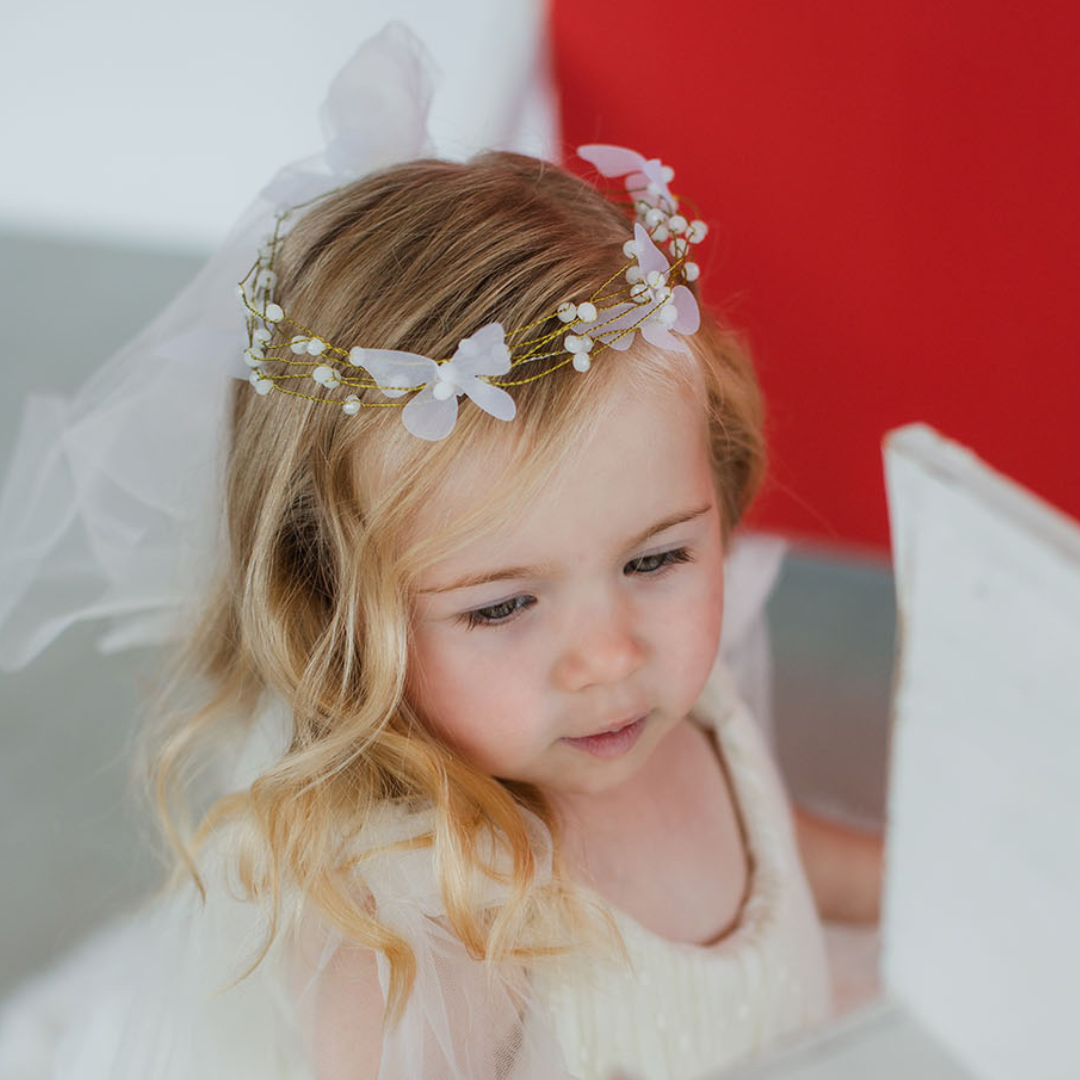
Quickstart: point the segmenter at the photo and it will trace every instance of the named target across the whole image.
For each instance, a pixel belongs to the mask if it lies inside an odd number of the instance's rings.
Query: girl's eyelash
[[[458,619],[469,629],[479,626],[496,626],[512,622],[519,613],[536,603],[535,598],[527,595],[519,595],[496,604],[463,613]],[[679,564],[693,562],[693,555],[688,548],[683,547],[663,552],[639,557],[626,564],[623,572],[629,576],[635,574],[659,577]]]
[[[628,563],[624,569],[624,573],[628,572],[631,567],[637,567],[631,572],[643,574],[659,575],[679,564],[693,562],[693,553],[686,546],[676,549],[640,557]],[[651,568],[645,569],[641,564],[650,562],[652,560],[658,560]]]
[[[520,595],[490,606],[465,612],[459,617],[459,621],[464,621],[468,630],[478,626],[489,626],[500,625],[512,621],[519,611],[523,610],[536,602],[534,597]]]

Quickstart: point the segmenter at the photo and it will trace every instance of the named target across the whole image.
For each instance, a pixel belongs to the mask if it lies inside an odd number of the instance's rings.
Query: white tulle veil
[[[0,501],[0,666],[24,666],[72,623],[104,619],[103,649],[168,641],[185,622],[186,606],[212,578],[221,546],[221,481],[230,380],[250,374],[241,361],[246,338],[234,295],[278,206],[301,204],[379,167],[435,153],[426,129],[433,68],[420,42],[398,24],[365,43],[333,79],[322,112],[327,144],[320,155],[286,167],[264,188],[199,274],[150,325],[102,366],[70,400],[39,396],[28,403]],[[230,896],[224,855],[216,866],[211,845],[204,866],[211,900],[203,907],[192,886],[168,894],[123,928],[106,929],[67,962],[75,984],[84,979],[86,1008],[63,1037],[50,1073],[54,1080],[318,1077],[328,1080],[347,1074],[315,1059],[321,987],[349,947],[341,938],[321,930],[314,952],[299,967],[282,940],[249,978],[221,994],[258,953],[266,927],[261,913]],[[493,981],[448,932],[430,855],[420,850],[411,857],[376,861],[364,879],[377,900],[380,919],[403,935],[417,954],[417,980],[402,1022],[383,1040],[381,1077],[462,1080],[566,1076],[559,1047],[526,988],[514,980]],[[783,554],[778,542],[741,540],[729,557],[723,646],[742,688],[760,716],[768,717],[768,655],[762,611]],[[247,785],[282,754],[291,724],[284,708],[274,706],[255,726],[231,776],[234,787]],[[426,831],[423,816],[398,815],[376,830],[383,839]],[[48,983],[24,997],[25,1016],[47,1016]],[[541,867],[550,855],[547,831],[533,821]],[[382,993],[388,986],[387,963],[377,959]]]
[[[0,501],[0,665],[10,669],[25,665],[71,624],[86,619],[106,619],[108,628],[100,643],[105,650],[169,640],[178,630],[177,614],[213,570],[218,537],[220,480],[229,379],[251,375],[241,360],[246,341],[235,298],[235,288],[250,266],[262,236],[271,230],[275,208],[299,205],[378,168],[435,152],[425,126],[432,93],[432,64],[421,43],[397,23],[363,45],[334,78],[320,113],[327,140],[322,154],[284,167],[262,190],[194,280],[143,331],[103,365],[70,400],[41,396],[29,400]]]

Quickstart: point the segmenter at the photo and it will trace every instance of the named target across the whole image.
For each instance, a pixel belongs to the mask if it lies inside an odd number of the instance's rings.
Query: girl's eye
[[[463,613],[459,619],[465,623],[468,630],[477,626],[488,626],[506,623],[512,620],[518,612],[530,606],[535,603],[535,599],[529,596],[521,595],[497,604]]]
[[[526,595],[519,595],[497,604],[465,612],[457,618],[469,629],[479,626],[490,626],[507,624],[515,619],[519,613],[536,604],[536,598]],[[693,561],[693,555],[686,547],[640,557],[626,564],[623,571],[627,576],[640,575],[660,576],[677,565]]]
[[[628,575],[639,574],[659,575],[679,564],[693,562],[693,556],[689,549],[684,547],[660,553],[640,557],[629,562],[624,568],[624,573]]]

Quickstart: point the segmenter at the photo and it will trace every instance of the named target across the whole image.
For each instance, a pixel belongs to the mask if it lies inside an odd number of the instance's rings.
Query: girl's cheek
[[[688,574],[680,583],[677,592],[670,595],[662,606],[658,605],[656,627],[670,649],[677,641],[679,650],[693,666],[711,669],[719,642],[723,611],[723,576],[721,567],[701,566],[699,574]]]

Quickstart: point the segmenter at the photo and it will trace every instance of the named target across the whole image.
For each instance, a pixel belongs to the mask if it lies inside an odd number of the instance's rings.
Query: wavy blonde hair
[[[590,921],[563,878],[557,843],[553,880],[541,880],[523,811],[530,810],[556,835],[555,821],[539,791],[486,775],[429,733],[404,697],[410,638],[410,584],[424,567],[513,515],[580,446],[602,412],[612,378],[629,378],[641,393],[660,393],[690,383],[702,402],[725,537],[755,494],[763,468],[761,402],[749,359],[737,336],[705,315],[687,358],[635,344],[630,353],[605,352],[585,377],[568,368],[513,390],[519,417],[505,425],[464,401],[452,436],[433,444],[407,434],[397,408],[363,408],[358,415],[278,393],[262,399],[238,383],[227,472],[227,550],[219,580],[173,669],[172,687],[184,692],[156,737],[151,776],[163,825],[177,855],[175,877],[188,870],[202,889],[196,858],[201,843],[227,820],[244,825],[237,866],[246,895],[267,901],[274,914],[266,949],[279,929],[277,915],[284,883],[294,886],[351,940],[386,953],[392,974],[387,1016],[398,1016],[414,982],[414,955],[356,889],[356,863],[347,852],[374,808],[387,800],[434,808],[435,831],[415,842],[436,845],[441,887],[451,928],[472,955],[494,961],[544,956],[586,936]],[[292,318],[332,341],[447,357],[459,341],[489,322],[521,327],[595,292],[625,261],[621,246],[633,233],[627,218],[591,186],[560,169],[525,156],[490,152],[463,164],[421,159],[371,175],[319,201],[297,222],[280,253],[277,297]],[[215,799],[195,827],[189,788],[200,761],[211,758],[227,733],[252,722],[271,694],[287,702],[293,722],[288,751],[249,787]],[[463,446],[481,451],[510,443],[510,463],[473,515],[405,549],[400,542],[420,506],[431,497]],[[483,907],[477,881],[499,875],[492,852],[509,871],[507,900],[496,912]]]

